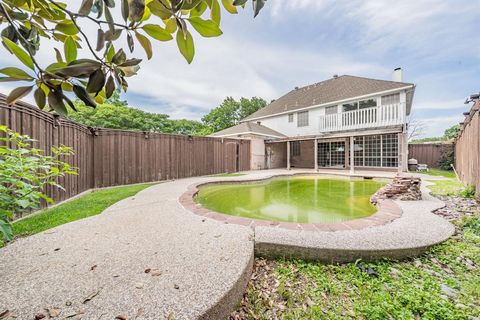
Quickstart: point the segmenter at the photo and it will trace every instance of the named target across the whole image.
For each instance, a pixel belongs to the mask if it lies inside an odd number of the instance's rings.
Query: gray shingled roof
[[[373,79],[346,75],[337,77],[314,84],[293,90],[256,112],[245,118],[246,121],[257,118],[295,110],[307,107],[356,97],[393,89],[397,89],[408,86],[414,86],[414,84],[408,83]]]
[[[235,136],[239,134],[253,134],[265,136],[269,137],[280,138],[287,137],[280,133],[265,126],[258,124],[254,122],[243,122],[239,124],[212,134],[210,136],[214,137],[218,137]]]

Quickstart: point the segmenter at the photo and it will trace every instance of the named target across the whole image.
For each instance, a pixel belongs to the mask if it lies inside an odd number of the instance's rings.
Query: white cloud
[[[438,117],[428,118],[422,119],[422,122],[425,126],[423,132],[423,136],[421,137],[426,137],[443,136],[445,129],[446,129],[462,121],[463,117],[462,115],[455,115],[457,116],[442,117]]]

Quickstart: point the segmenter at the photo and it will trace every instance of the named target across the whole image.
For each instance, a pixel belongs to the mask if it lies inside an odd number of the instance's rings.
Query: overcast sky
[[[196,55],[192,64],[188,65],[179,53],[174,43],[154,43],[154,55],[151,61],[145,60],[138,75],[130,80],[129,92],[122,96],[132,105],[145,110],[169,114],[173,118],[199,119],[229,95],[236,98],[258,96],[269,100],[277,98],[297,86],[301,86],[331,78],[333,74],[346,74],[390,80],[392,71],[396,66],[404,69],[404,81],[417,84],[412,116],[426,123],[425,136],[441,135],[444,129],[460,121],[462,112],[469,108],[462,103],[467,95],[480,91],[480,18],[480,0],[430,0],[375,1],[351,0],[346,1],[306,0],[269,0],[260,15],[254,20],[250,6],[235,16],[224,13],[221,26],[224,33],[221,37],[205,39],[196,34]],[[13,60],[1,48],[0,65],[11,65]],[[0,92],[10,89],[1,83]],[[51,53],[41,52],[46,57],[52,59]],[[139,47],[136,55],[145,56]]]

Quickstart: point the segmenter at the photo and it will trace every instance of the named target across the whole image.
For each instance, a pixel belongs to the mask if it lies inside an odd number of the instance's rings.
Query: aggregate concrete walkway
[[[224,319],[240,299],[251,272],[255,237],[257,253],[268,255],[292,255],[293,249],[303,248],[293,255],[330,261],[349,259],[363,252],[387,253],[399,248],[418,249],[416,253],[428,246],[445,239],[454,231],[452,225],[428,212],[443,204],[432,198],[419,202],[398,202],[404,211],[403,216],[388,225],[361,230],[318,233],[260,227],[253,229],[241,225],[227,224],[196,215],[182,207],[178,200],[191,184],[217,180],[229,180],[233,178],[201,177],[163,183],[149,188],[110,207],[101,215],[70,223],[24,239],[20,239],[0,250],[0,311],[9,310],[20,319],[34,319],[36,314],[60,314],[57,318],[82,319],[113,319],[119,315],[129,319]],[[285,170],[254,171],[235,180],[257,179],[289,172]],[[379,176],[394,175],[358,171],[359,175]],[[335,259],[337,248],[344,258]],[[301,171],[288,171],[295,174]]]
[[[177,201],[187,185],[200,179],[196,178],[158,184],[112,206],[100,215],[70,223],[27,238],[20,239],[0,250],[0,313],[8,309],[19,319],[34,319],[35,314],[61,311],[59,318],[80,319],[113,319],[119,315],[128,319],[190,319],[223,319],[235,308],[235,304],[240,300],[250,276],[253,259],[253,243],[252,230],[241,226],[223,224],[200,217],[185,211]]]

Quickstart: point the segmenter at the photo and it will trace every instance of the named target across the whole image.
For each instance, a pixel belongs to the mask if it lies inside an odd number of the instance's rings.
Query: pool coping
[[[401,217],[403,212],[401,208],[392,200],[388,199],[381,199],[375,205],[378,211],[367,217],[349,220],[344,222],[322,223],[302,223],[284,222],[264,220],[234,216],[217,212],[206,208],[195,202],[194,198],[198,192],[200,187],[207,185],[245,183],[259,182],[268,180],[279,177],[291,177],[297,175],[306,175],[302,173],[284,174],[271,176],[258,179],[252,179],[214,181],[195,183],[188,186],[187,191],[182,194],[179,199],[179,203],[186,209],[197,215],[212,219],[227,224],[233,224],[246,226],[254,229],[257,227],[268,227],[302,231],[321,232],[330,232],[350,230],[359,230],[367,228],[385,225]],[[307,174],[311,176],[316,174]],[[361,178],[355,176],[352,178]]]

